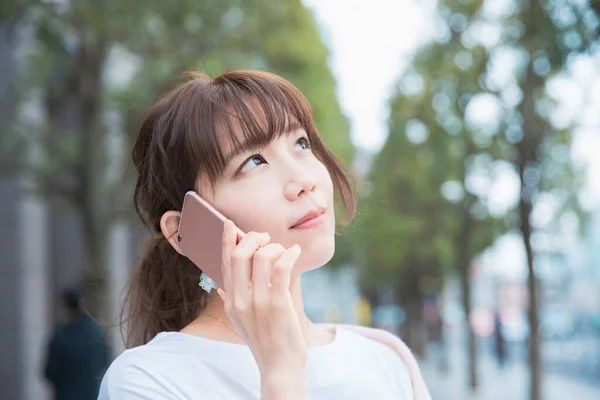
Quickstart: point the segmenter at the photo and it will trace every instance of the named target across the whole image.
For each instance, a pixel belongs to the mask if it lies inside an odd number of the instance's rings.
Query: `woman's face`
[[[201,179],[198,183],[199,192],[216,208],[245,232],[269,232],[272,242],[281,243],[286,249],[297,243],[302,249],[302,254],[295,267],[295,272],[300,273],[322,266],[330,260],[334,252],[335,219],[333,204],[333,184],[327,169],[312,153],[306,132],[301,128],[277,138],[265,147],[232,155],[223,174],[216,184],[213,192]],[[305,223],[298,223],[307,219]]]

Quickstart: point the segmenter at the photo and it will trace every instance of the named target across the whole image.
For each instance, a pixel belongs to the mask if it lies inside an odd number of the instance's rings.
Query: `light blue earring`
[[[218,285],[207,275],[203,272],[201,274],[201,278],[199,284],[200,287],[204,290],[210,293],[212,289],[217,289]]]

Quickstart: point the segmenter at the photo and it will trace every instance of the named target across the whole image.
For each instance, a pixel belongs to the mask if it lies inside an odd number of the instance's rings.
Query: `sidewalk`
[[[460,360],[464,357],[458,351],[454,350],[449,358],[449,367],[447,372],[442,372],[439,366],[438,357],[430,353],[429,360],[419,360],[419,364],[433,400],[443,399],[455,400],[527,400],[529,391],[529,372],[524,364],[517,362],[507,366],[503,369],[499,369],[493,359],[487,354],[481,354],[478,370],[479,388],[474,394],[467,389],[468,378],[467,380],[466,360]],[[543,377],[542,400],[593,400],[600,399],[600,386],[593,386],[552,373],[546,373]]]

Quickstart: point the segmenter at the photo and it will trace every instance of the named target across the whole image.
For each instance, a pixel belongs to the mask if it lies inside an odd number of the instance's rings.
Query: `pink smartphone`
[[[179,226],[177,239],[182,253],[213,280],[219,287],[223,288],[223,279],[221,270],[222,260],[222,238],[224,230],[224,223],[226,219],[222,214],[194,191],[188,191],[185,195]],[[244,232],[237,228],[238,233],[237,242],[244,236]]]

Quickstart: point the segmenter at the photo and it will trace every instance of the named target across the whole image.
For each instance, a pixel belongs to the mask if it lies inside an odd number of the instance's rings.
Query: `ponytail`
[[[158,234],[151,237],[141,261],[136,267],[130,279],[125,299],[121,313],[121,326],[125,326],[125,344],[127,348],[145,344],[161,331],[179,331],[195,319],[208,303],[208,293],[198,288],[201,271],[188,259],[178,253],[162,235]]]

